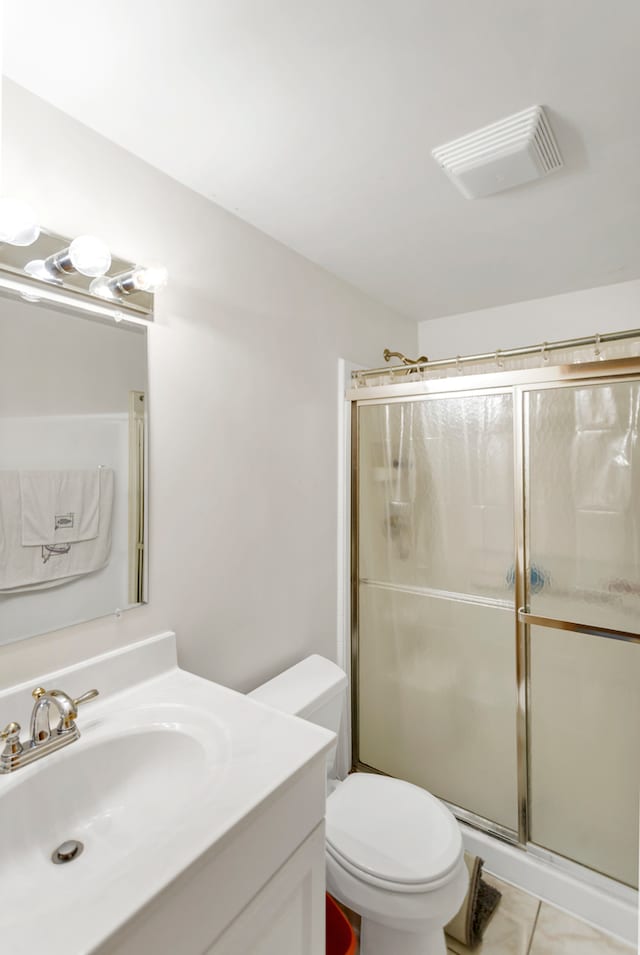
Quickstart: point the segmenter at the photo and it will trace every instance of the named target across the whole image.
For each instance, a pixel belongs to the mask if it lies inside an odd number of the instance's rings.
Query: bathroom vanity
[[[167,633],[39,678],[42,688],[62,690],[74,699],[95,686],[101,694],[79,710],[79,740],[0,777],[0,812],[5,824],[0,872],[2,950],[9,955],[24,955],[45,948],[49,954],[139,955],[152,951],[158,955],[280,955],[284,952],[324,955],[324,847],[325,757],[335,738],[329,731],[284,714],[177,668],[175,635]],[[26,722],[31,708],[31,682],[0,693],[0,723]],[[69,839],[82,843],[82,850],[64,864],[53,864],[52,853]]]

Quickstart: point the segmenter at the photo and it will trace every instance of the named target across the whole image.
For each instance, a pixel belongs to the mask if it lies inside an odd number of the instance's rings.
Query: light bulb
[[[127,296],[138,291],[141,291],[152,294],[168,283],[168,274],[165,267],[158,264],[144,267],[138,266],[113,276],[102,276],[94,279],[90,285],[90,292],[100,298],[111,301],[121,301],[123,296]]]
[[[32,207],[23,200],[6,197],[0,199],[0,242],[5,242],[12,245],[21,246],[27,246],[33,244],[39,236],[40,230],[36,215]]]
[[[168,281],[168,272],[166,268],[159,264],[154,264],[144,267],[136,267],[132,277],[136,289],[153,294],[166,285]]]
[[[111,255],[107,246],[101,239],[88,235],[82,235],[73,240],[69,248],[69,259],[74,270],[88,277],[95,277],[104,275],[108,270],[111,264]]]
[[[45,260],[41,259],[33,259],[24,266],[25,273],[39,280],[58,285],[63,285],[62,279],[48,268]]]
[[[113,287],[112,282],[107,276],[101,276],[94,279],[90,284],[89,289],[90,293],[108,301],[119,301],[119,297],[116,291]]]

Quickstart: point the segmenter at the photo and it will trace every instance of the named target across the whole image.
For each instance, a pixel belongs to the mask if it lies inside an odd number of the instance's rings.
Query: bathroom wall
[[[170,269],[170,285],[158,298],[157,320],[149,335],[149,390],[151,473],[149,606],[0,649],[0,685],[7,685],[72,660],[136,640],[166,627],[178,630],[181,665],[203,675],[244,690],[312,651],[336,657],[338,380],[338,357],[367,366],[379,364],[385,345],[414,353],[417,341],[416,326],[41,101],[4,80],[2,192],[30,199],[48,226],[70,237],[86,230],[102,235],[117,255],[143,262],[159,259]]]
[[[610,332],[640,327],[640,279],[543,298],[513,303],[509,305],[475,311],[422,322],[419,326],[419,351],[433,359],[488,352],[501,348],[508,348]]]

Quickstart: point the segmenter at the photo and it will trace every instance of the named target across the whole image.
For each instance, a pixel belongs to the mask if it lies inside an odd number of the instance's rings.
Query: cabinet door
[[[279,870],[215,943],[206,951],[205,955],[308,955],[325,955],[325,854],[324,825],[320,825],[314,831]]]

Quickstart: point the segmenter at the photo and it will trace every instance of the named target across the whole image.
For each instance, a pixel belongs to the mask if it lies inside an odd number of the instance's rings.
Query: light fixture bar
[[[8,244],[0,245],[0,272],[18,282],[22,282],[26,295],[54,301],[51,295],[47,296],[43,289],[47,287],[66,297],[65,302],[73,307],[72,300],[85,303],[87,312],[94,312],[87,303],[92,302],[97,306],[145,318],[153,315],[154,293],[167,282],[167,272],[163,266],[151,264],[144,266],[136,265],[128,260],[112,255],[106,243],[95,235],[83,234],[72,240],[41,228],[37,241],[28,249]],[[117,287],[120,280],[125,282],[127,289],[124,293]]]
[[[45,286],[40,282],[30,280],[26,277],[18,279],[0,269],[0,289],[15,293],[30,301],[44,300],[63,307],[71,308],[105,318],[146,326],[152,321],[152,315],[145,319],[140,315],[131,314],[130,305],[119,305],[115,307],[107,303],[97,302],[93,296],[79,291],[67,292]]]

